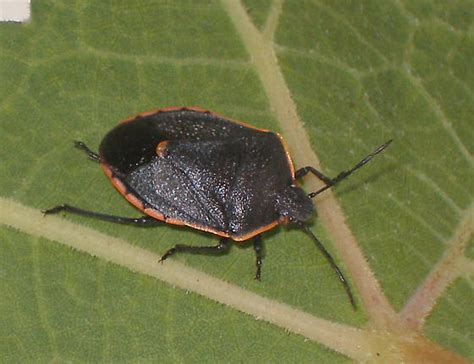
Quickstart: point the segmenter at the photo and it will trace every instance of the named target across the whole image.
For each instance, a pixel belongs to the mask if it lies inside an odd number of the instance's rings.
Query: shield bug
[[[349,170],[342,172],[334,178],[329,178],[315,168],[308,166],[295,171],[287,148],[281,136],[276,133],[251,126],[199,108],[167,108],[139,114],[124,121],[107,133],[100,145],[98,154],[92,151],[83,142],[75,142],[75,146],[85,152],[91,160],[99,162],[110,181],[121,194],[145,216],[135,218],[123,217],[88,211],[65,204],[46,210],[45,215],[62,211],[116,223],[145,227],[156,226],[165,223],[186,226],[220,236],[220,242],[214,246],[202,246],[176,245],[164,253],[161,262],[177,252],[213,254],[223,253],[228,250],[230,241],[243,242],[252,239],[256,258],[256,279],[260,279],[263,254],[262,249],[261,234],[283,223],[290,223],[301,229],[310,236],[335,271],[354,307],[355,302],[348,283],[330,254],[305,224],[314,214],[312,198],[343,180],[368,162],[390,144],[391,140],[380,146]],[[318,191],[307,194],[299,187],[297,181],[310,172],[326,184]]]

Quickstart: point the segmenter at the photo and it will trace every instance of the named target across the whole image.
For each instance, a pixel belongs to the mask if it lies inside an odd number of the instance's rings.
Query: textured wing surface
[[[180,168],[172,161],[157,156],[149,163],[135,170],[122,180],[133,193],[140,198],[146,208],[150,208],[164,215],[166,219],[172,219],[180,221],[187,225],[208,228],[223,232],[227,231],[227,225],[225,217],[225,213],[209,194],[207,190],[203,190],[201,185],[197,184],[192,180],[197,176],[191,176]]]

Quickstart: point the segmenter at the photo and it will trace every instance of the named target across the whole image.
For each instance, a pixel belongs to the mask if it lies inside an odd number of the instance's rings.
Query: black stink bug
[[[329,178],[315,168],[308,166],[295,171],[287,147],[281,136],[270,131],[258,129],[248,125],[199,108],[176,108],[172,107],[139,114],[122,122],[108,133],[101,142],[98,155],[81,142],[75,142],[75,146],[85,152],[90,159],[100,163],[105,173],[118,191],[133,205],[146,215],[138,218],[121,217],[88,211],[65,204],[46,210],[46,215],[63,211],[116,223],[145,227],[158,225],[163,222],[178,225],[184,225],[220,236],[220,242],[214,246],[199,246],[177,245],[170,249],[162,256],[161,261],[178,252],[199,253],[222,253],[228,250],[230,240],[240,242],[252,239],[256,258],[256,279],[260,278],[263,255],[262,251],[261,234],[283,223],[290,223],[301,229],[311,237],[335,271],[354,307],[355,302],[347,281],[329,253],[304,223],[314,215],[312,198],[341,181],[369,161],[388,146],[391,140],[380,146],[349,170],[342,172],[335,178]],[[314,193],[307,194],[299,187],[296,181],[311,172],[326,185]]]

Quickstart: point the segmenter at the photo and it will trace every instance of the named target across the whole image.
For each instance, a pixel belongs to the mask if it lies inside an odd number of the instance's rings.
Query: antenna
[[[327,184],[321,188],[317,191],[308,194],[308,197],[313,198],[324,191],[332,187],[341,181],[349,176],[358,169],[366,164],[375,156],[381,152],[389,146],[393,140],[392,138],[385,143],[381,145],[377,148],[371,153],[364,158],[352,168],[346,171],[340,172],[334,179],[327,178],[321,179]]]
[[[355,300],[349,285],[346,279],[341,271],[330,254],[319,240],[312,232],[308,227],[300,222],[296,224],[308,235],[312,238],[318,248],[322,253],[333,269],[338,277],[339,280],[342,284],[345,290],[351,304],[355,311],[357,308],[355,302]]]

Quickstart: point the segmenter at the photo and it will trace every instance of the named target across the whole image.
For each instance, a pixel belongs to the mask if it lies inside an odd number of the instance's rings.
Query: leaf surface
[[[425,1],[412,2],[252,1],[178,1],[113,1],[90,2],[34,1],[31,24],[0,23],[0,189],[0,281],[1,355],[8,362],[92,361],[237,362],[343,362],[348,360],[431,359],[474,360],[474,323],[470,310],[473,294],[473,106],[472,60],[474,53],[472,4],[467,1],[440,3]],[[138,213],[111,187],[98,166],[72,147],[73,140],[82,140],[95,150],[104,134],[119,122],[139,112],[166,106],[200,106],[259,127],[283,132],[297,167],[316,164],[331,177],[348,168],[380,144],[393,137],[393,145],[347,181],[315,201],[319,213],[310,226],[335,257],[357,295],[358,310],[354,313],[333,271],[303,232],[282,227],[264,235],[266,255],[261,283],[253,281],[255,257],[250,245],[235,244],[228,255],[217,257],[182,255],[172,259],[203,274],[201,283],[180,283],[179,266],[159,267],[158,256],[175,244],[211,245],[216,238],[187,229],[165,226],[154,229],[135,229],[72,216],[42,218],[38,211],[64,202],[95,211],[133,217]],[[311,175],[303,180],[309,193],[318,185]],[[309,314],[306,322],[318,322],[306,329],[299,313]],[[135,263],[134,251],[147,257]],[[98,251],[78,245],[85,240]],[[122,256],[116,248],[125,244]],[[299,312],[286,311],[289,305]]]

